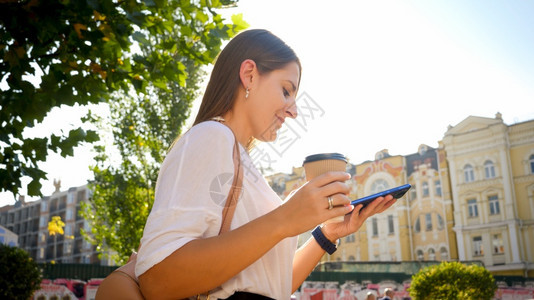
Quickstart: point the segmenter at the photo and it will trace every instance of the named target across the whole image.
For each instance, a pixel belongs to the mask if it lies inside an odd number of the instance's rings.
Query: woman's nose
[[[286,110],[286,116],[295,119],[297,117],[298,113],[298,111],[297,107],[296,102],[293,102]]]

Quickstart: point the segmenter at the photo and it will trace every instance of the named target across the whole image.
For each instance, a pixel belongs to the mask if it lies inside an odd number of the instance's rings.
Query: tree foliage
[[[481,299],[492,299],[497,288],[493,277],[489,271],[483,267],[474,264],[466,265],[459,262],[443,262],[440,264],[424,268],[412,277],[411,285],[409,289],[411,297],[416,300],[421,299]]]
[[[49,235],[53,236],[54,235],[59,234],[63,235],[64,233],[64,231],[65,223],[62,221],[60,216],[53,216],[51,221],[48,224],[48,229]]]
[[[36,262],[32,260],[28,253],[22,249],[15,247],[0,244],[0,275],[0,298],[3,299],[18,299],[25,300],[29,299],[34,292],[40,288],[41,279],[41,272]]]
[[[117,95],[142,95],[141,99],[154,91],[152,87],[163,90],[170,90],[173,83],[184,86],[188,77],[187,68],[181,57],[199,64],[209,64],[218,52],[222,40],[230,37],[243,27],[244,23],[239,16],[233,17],[233,24],[227,24],[213,9],[235,4],[236,0],[202,0],[198,1],[158,0],[89,0],[85,1],[63,0],[29,0],[25,1],[0,1],[0,8],[0,114],[0,191],[10,191],[16,196],[22,187],[21,178],[28,177],[32,179],[27,186],[27,195],[40,195],[41,180],[46,178],[46,173],[39,169],[38,163],[46,160],[49,151],[59,153],[64,157],[73,155],[73,148],[85,142],[93,143],[99,139],[95,131],[76,128],[59,134],[51,133],[38,137],[28,138],[24,131],[39,124],[52,109],[58,107],[111,102]],[[151,51],[135,51],[139,48],[151,48]]]
[[[85,236],[93,242],[101,253],[113,252],[112,259],[119,263],[124,263],[132,252],[138,248],[144,226],[153,203],[155,185],[160,166],[171,143],[180,133],[185,121],[189,116],[192,101],[197,98],[200,84],[204,74],[202,67],[212,62],[220,50],[223,40],[231,37],[248,25],[238,17],[232,18],[233,24],[223,24],[223,18],[213,10],[215,4],[197,0],[195,6],[182,1],[183,8],[175,9],[166,31],[149,34],[138,33],[137,40],[139,42],[138,57],[160,57],[169,51],[170,55],[165,57],[166,66],[152,68],[152,80],[143,80],[139,82],[143,92],[113,93],[109,105],[109,115],[91,114],[89,118],[95,123],[99,124],[100,132],[108,132],[113,146],[103,143],[95,144],[96,158],[97,163],[92,168],[95,177],[91,185],[93,193],[90,201],[84,206],[82,216],[91,223],[91,232],[84,232]],[[201,37],[197,32],[205,33]],[[173,68],[178,65],[179,71]]]

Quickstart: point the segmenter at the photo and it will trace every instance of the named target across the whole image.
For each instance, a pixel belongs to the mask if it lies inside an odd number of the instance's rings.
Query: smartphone
[[[363,204],[364,207],[369,203],[376,199],[376,198],[384,196],[384,197],[391,194],[395,199],[401,198],[411,187],[410,183],[400,186],[390,189],[371,195],[358,199],[351,201],[351,205],[355,206],[359,204]]]

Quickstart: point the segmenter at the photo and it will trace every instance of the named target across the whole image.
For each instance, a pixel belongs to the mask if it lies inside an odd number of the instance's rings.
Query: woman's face
[[[287,117],[296,118],[297,114],[297,107],[295,102],[299,81],[300,71],[297,62],[290,62],[285,67],[259,76],[259,80],[250,87],[250,94],[247,100],[249,123],[251,127],[253,137],[262,141],[274,141],[277,136],[277,132],[281,127]]]

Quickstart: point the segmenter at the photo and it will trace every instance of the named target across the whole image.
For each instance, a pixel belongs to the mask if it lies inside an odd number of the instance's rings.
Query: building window
[[[474,218],[474,217],[478,217],[478,210],[476,202],[476,199],[470,199],[467,201],[468,205],[468,213],[469,217]]]
[[[437,220],[438,226],[438,230],[442,230],[444,227],[444,223],[443,219],[440,214],[437,214]]]
[[[420,262],[421,261],[424,259],[423,251],[421,250],[417,250],[417,258]]]
[[[40,259],[44,259],[45,251],[46,250],[42,247],[40,248],[39,249],[39,257]]]
[[[413,185],[410,193],[410,200],[412,200],[412,201],[417,199],[416,187],[417,186]]]
[[[500,209],[499,205],[498,196],[496,195],[492,195],[488,197],[488,201],[491,215],[495,215],[500,214]]]
[[[474,177],[474,170],[472,166],[468,164],[464,168],[464,179],[466,183],[471,182],[475,180]]]
[[[71,204],[74,203],[74,195],[73,193],[69,193],[67,196],[67,204]]]
[[[418,216],[415,223],[414,229],[416,233],[419,233],[421,229],[420,222],[420,220]]]
[[[493,248],[493,254],[502,254],[504,253],[504,249],[502,235],[500,234],[495,234],[494,233],[492,242]]]
[[[485,174],[485,178],[488,179],[490,179],[495,177],[495,170],[494,165],[492,161],[489,160],[484,163]]]
[[[345,242],[350,243],[355,242],[355,234],[353,234],[355,233],[351,234],[347,236],[346,235]]]
[[[69,242],[65,242],[65,252],[68,254],[72,253],[72,242],[68,241]]]
[[[375,193],[383,191],[388,189],[389,187],[389,185],[386,180],[382,179],[378,179],[374,181],[371,186],[371,193]]]
[[[425,216],[425,219],[426,231],[431,231],[432,229],[432,222],[431,213],[427,213]]]
[[[70,207],[66,210],[66,220],[72,220],[73,218],[73,209],[74,208]]]
[[[46,212],[48,209],[47,203],[48,203],[46,200],[42,202],[41,205],[41,212]]]
[[[533,174],[534,174],[534,154],[529,157],[530,173]]]
[[[372,219],[372,234],[374,237],[378,236],[378,227],[377,218],[375,217],[373,218]]]
[[[64,235],[65,237],[73,235],[72,234],[72,228],[70,224],[68,224],[65,226]]]
[[[431,261],[435,260],[436,256],[435,258],[435,250],[431,248],[429,250],[429,260],[433,260]]]
[[[393,215],[388,215],[388,233],[390,234],[394,234],[394,224]]]
[[[442,247],[440,251],[440,255],[442,261],[443,259],[444,261],[448,260],[448,252],[446,248],[444,247]]]
[[[422,156],[428,151],[428,147],[425,145],[420,145],[418,151],[418,153]]]
[[[482,241],[482,237],[480,236],[475,236],[477,237],[473,237],[473,247],[474,253],[473,251],[474,256],[482,256],[484,253]]]
[[[441,183],[440,179],[439,181],[438,179],[436,182],[435,180],[435,184],[436,194],[438,196],[442,196]]]
[[[428,182],[424,182],[422,183],[423,197],[428,197],[429,195],[429,187]]]
[[[81,190],[83,191],[78,191],[77,196],[77,201],[78,203],[84,201],[86,198],[86,194],[85,190]]]

